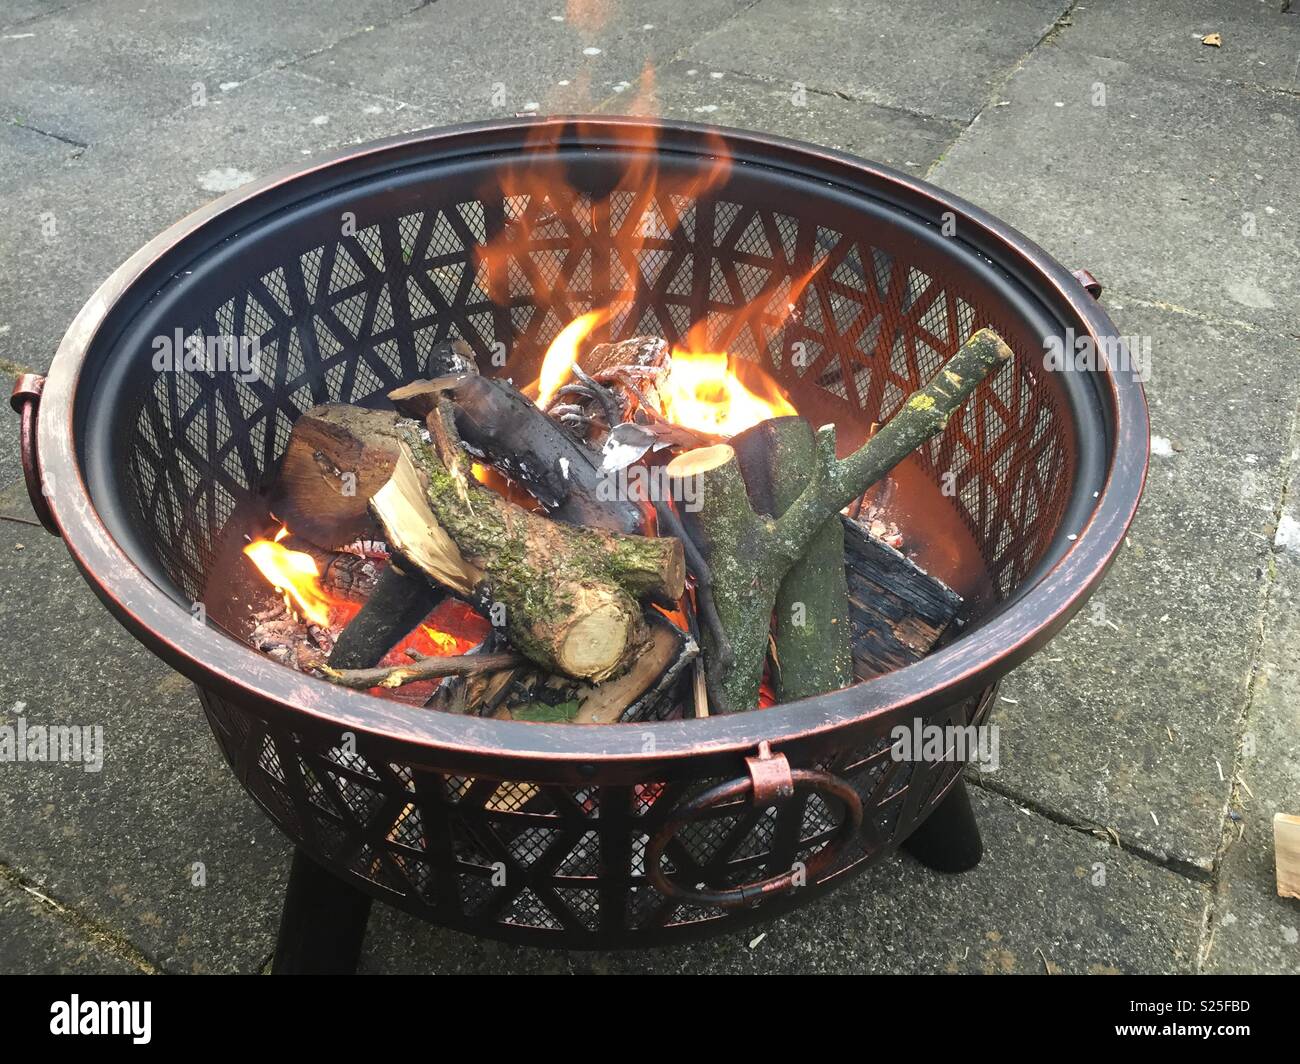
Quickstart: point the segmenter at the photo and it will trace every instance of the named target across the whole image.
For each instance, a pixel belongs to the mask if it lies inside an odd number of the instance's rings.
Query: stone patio
[[[969,3],[785,0],[609,0],[606,25],[590,33],[565,20],[565,4],[501,0],[227,0],[16,0],[0,16],[0,369],[44,370],[73,314],[117,264],[170,222],[243,182],[335,147],[411,129],[520,111],[629,110],[645,60],[653,60],[664,115],[775,132],[847,150],[925,177],[1006,219],[1067,265],[1093,270],[1122,332],[1151,338],[1152,465],[1145,502],[1121,556],[1088,610],[1004,685],[995,719],[1001,730],[1001,770],[972,777],[988,852],[976,872],[944,879],[899,856],[823,900],[766,928],[683,948],[632,954],[569,954],[507,947],[437,930],[391,910],[375,911],[362,960],[366,971],[1015,972],[1300,972],[1300,903],[1273,892],[1272,814],[1300,811],[1300,219],[1300,15],[1282,0],[1200,0],[1184,4],[1006,0]],[[242,792],[220,757],[188,683],[139,647],[96,602],[58,542],[31,525],[12,419],[0,439],[1,722],[103,723],[107,756],[100,773],[61,765],[0,764],[0,970],[13,972],[260,971],[272,951],[290,847]]]

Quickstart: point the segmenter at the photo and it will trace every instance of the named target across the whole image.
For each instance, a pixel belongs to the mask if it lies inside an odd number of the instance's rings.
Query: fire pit
[[[579,948],[649,945],[715,933],[801,904],[902,845],[934,867],[958,872],[982,853],[957,760],[899,760],[890,754],[896,725],[974,725],[985,719],[1000,677],[1046,642],[1080,607],[1117,552],[1141,494],[1148,447],[1142,387],[1106,361],[1049,371],[1044,353],[1080,338],[1101,352],[1115,351],[1116,330],[1081,282],[995,218],[922,182],[849,157],[773,138],[670,124],[614,119],[511,121],[423,133],[352,149],[300,172],[262,180],[203,209],[153,241],[114,274],[71,325],[46,380],[23,378],[15,392],[32,503],[117,618],[148,647],[195,682],[219,745],[244,787],[298,846],[281,932],[278,971],[353,965],[372,896],[440,924],[495,938]],[[890,521],[910,557],[961,596],[961,614],[933,654],[840,690],[747,713],[596,726],[503,720],[418,709],[289,669],[229,633],[230,550],[265,507],[297,421],[324,402],[386,409],[391,391],[426,375],[432,350],[452,336],[468,341],[484,376],[531,381],[564,326],[600,307],[604,341],[651,333],[682,344],[699,322],[765,376],[812,425],[836,424],[841,455],[861,444],[980,329],[995,329],[1016,356],[895,473]],[[540,192],[513,181],[541,135],[570,195],[539,211]],[[182,355],[191,335],[254,337],[257,359],[187,365]],[[654,191],[630,180],[652,161],[665,181]],[[751,312],[757,295],[785,298],[781,314]]]

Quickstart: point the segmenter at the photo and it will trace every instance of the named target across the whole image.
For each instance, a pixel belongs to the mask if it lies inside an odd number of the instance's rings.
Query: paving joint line
[[[166,974],[165,970],[125,936],[107,928],[48,894],[35,883],[10,866],[0,862],[0,883],[8,884],[34,900],[55,919],[74,928],[101,949],[136,968],[140,973],[149,975]]]
[[[1208,884],[1210,880],[1210,871],[1195,864],[1167,854],[1161,854],[1121,835],[1118,830],[1099,823],[1072,819],[1067,815],[1051,808],[1039,800],[1022,795],[1004,784],[968,772],[963,775],[967,782],[978,788],[1008,800],[1053,823],[1107,844],[1144,861],[1191,881]]]

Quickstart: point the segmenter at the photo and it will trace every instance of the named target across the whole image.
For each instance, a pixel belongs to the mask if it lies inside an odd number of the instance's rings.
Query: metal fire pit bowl
[[[724,132],[730,176],[696,200],[673,202],[671,228],[654,198],[612,188],[649,142],[640,120],[509,120],[426,132],[362,146],[241,188],[170,228],[115,272],[75,318],[44,381],[24,377],[15,392],[33,501],[111,612],[152,651],[194,681],[221,749],[244,787],[299,848],[282,931],[280,969],[348,963],[347,911],[363,922],[368,895],[440,924],[495,938],[579,948],[654,944],[714,933],[800,905],[903,844],[932,865],[957,870],[978,861],[980,845],[957,764],[892,759],[890,733],[897,724],[975,724],[985,717],[998,679],[1049,640],[1081,606],[1116,554],[1138,503],[1147,464],[1148,422],[1141,385],[1111,363],[1049,371],[1043,355],[1052,338],[1114,352],[1115,328],[1083,283],[1028,240],[974,206],[902,173],[833,152],[759,134]],[[971,544],[955,571],[976,569],[985,586],[961,635],[917,664],[817,698],[726,717],[601,726],[529,724],[421,711],[294,673],[212,626],[193,605],[222,592],[211,568],[232,516],[270,483],[296,415],[322,401],[381,404],[388,389],[420,375],[431,344],[457,334],[520,383],[531,380],[548,341],[575,315],[606,304],[639,272],[636,301],[624,301],[602,339],[650,332],[679,337],[701,317],[721,328],[766,285],[787,283],[830,254],[782,328],[745,327],[730,350],[767,368],[814,424],[836,421],[844,450],[859,443],[980,326],[998,329],[1018,355],[910,465],[941,518]],[[528,209],[526,198],[500,192],[502,167],[522,160],[540,134],[553,141],[580,198],[555,203],[508,264],[509,305],[494,305],[473,251]],[[193,334],[257,337],[261,376],[154,368],[158,339]],[[664,122],[656,151],[661,174],[687,176],[713,165],[718,131]],[[305,961],[303,913],[331,911],[334,940]],[[925,543],[929,521],[917,520],[903,535]]]

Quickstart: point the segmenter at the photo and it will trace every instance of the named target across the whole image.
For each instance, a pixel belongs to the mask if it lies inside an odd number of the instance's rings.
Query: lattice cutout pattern
[[[1017,347],[1017,325],[965,298],[957,281],[942,282],[863,235],[841,233],[780,213],[727,202],[651,199],[634,215],[631,193],[617,193],[599,210],[587,199],[466,201],[388,219],[323,246],[287,253],[283,264],[176,325],[187,335],[248,337],[260,350],[259,374],[251,381],[226,371],[161,372],[132,414],[127,473],[139,516],[168,573],[189,597],[200,598],[221,536],[236,506],[267,485],[299,413],[323,401],[378,403],[391,388],[422,374],[431,345],[452,334],[468,340],[488,367],[494,349],[507,352],[505,371],[521,381],[533,379],[538,356],[568,320],[597,306],[613,306],[613,338],[653,331],[677,340],[695,320],[707,320],[714,347],[760,363],[820,422],[859,427],[888,418],[974,330],[992,324]],[[1019,349],[1017,359],[986,386],[919,457],[926,473],[945,490],[981,552],[994,593],[1005,598],[1042,554],[1058,523],[1074,475],[1055,390],[1043,386],[1040,351]],[[490,269],[475,255],[488,237],[488,216],[527,220],[527,237]],[[779,322],[795,281],[826,259],[785,324]]]
[[[358,734],[354,752],[266,723],[229,701],[202,690],[203,703],[222,750],[249,791],[273,820],[317,859],[361,881],[365,888],[393,904],[447,926],[503,936],[515,928],[553,944],[577,947],[661,940],[728,918],[724,910],[677,905],[650,886],[645,861],[647,842],[679,803],[722,780],[650,781],[632,786],[562,786],[449,775],[389,761]],[[715,886],[736,886],[775,874],[809,858],[832,840],[843,810],[815,793],[778,808],[727,807],[684,827],[666,849],[664,870]],[[903,762],[892,759],[887,720],[856,735],[840,754],[815,763],[847,780],[863,800],[864,826],[826,878],[876,860],[896,847],[944,796],[963,766],[956,762]],[[927,726],[980,724],[992,701],[992,691],[925,717]]]

